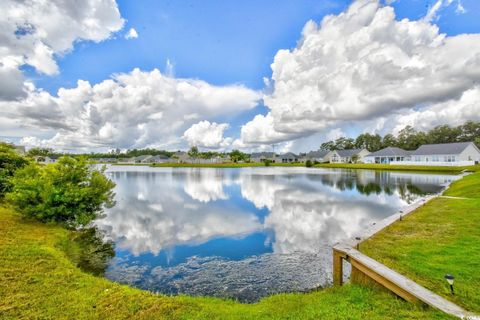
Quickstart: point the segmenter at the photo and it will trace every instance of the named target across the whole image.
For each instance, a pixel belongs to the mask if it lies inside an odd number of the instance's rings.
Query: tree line
[[[398,147],[407,150],[415,150],[420,146],[424,144],[432,144],[462,142],[474,142],[480,147],[480,122],[469,121],[461,125],[454,127],[447,125],[440,125],[428,131],[419,131],[411,126],[407,126],[401,130],[397,135],[387,134],[383,137],[378,134],[363,133],[354,138],[341,137],[335,140],[329,141],[321,144],[320,149],[325,150],[341,150],[359,148],[364,148],[371,152],[374,152],[387,147]]]

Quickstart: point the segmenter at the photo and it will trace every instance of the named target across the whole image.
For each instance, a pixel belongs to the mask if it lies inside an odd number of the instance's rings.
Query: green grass
[[[365,169],[382,170],[405,171],[428,172],[436,172],[455,173],[459,173],[465,170],[474,171],[480,171],[480,165],[472,166],[459,167],[439,166],[423,166],[401,165],[377,164],[356,164],[334,163],[315,164],[315,167],[326,168],[334,168],[357,169]]]
[[[75,252],[75,244],[71,242],[72,232],[53,225],[47,225],[25,220],[11,210],[0,207],[0,319],[209,319],[398,319],[451,319],[449,316],[434,310],[407,303],[387,293],[372,288],[350,285],[318,291],[306,294],[281,294],[272,296],[254,304],[243,304],[228,300],[182,296],[172,297],[152,294],[148,292],[113,283],[107,280],[84,273],[73,264],[66,252]]]
[[[388,227],[360,245],[361,251],[442,296],[473,312],[480,313],[480,173],[475,173],[453,183],[444,195],[459,197],[466,197],[470,199],[458,199],[438,198],[431,201],[400,221]],[[444,277],[447,273],[453,274],[455,278],[455,296],[451,295]]]
[[[232,163],[214,163],[210,164],[196,163],[162,163],[150,165],[153,167],[189,167],[210,168],[232,168],[255,167],[265,167],[265,163],[257,163],[253,162],[249,163],[236,163],[230,162]],[[275,167],[305,167],[305,163],[271,163],[270,166]]]
[[[150,166],[155,167],[188,167],[209,168],[234,168],[251,167],[255,167],[264,166],[264,164],[262,163],[235,163],[231,162],[233,163],[213,163],[209,164],[201,163],[163,163],[153,164]]]

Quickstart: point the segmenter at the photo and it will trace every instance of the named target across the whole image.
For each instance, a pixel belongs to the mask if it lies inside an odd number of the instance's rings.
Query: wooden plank
[[[475,315],[466,311],[462,308],[451,302],[439,296],[409,279],[371,258],[354,249],[343,246],[336,246],[334,250],[345,253],[349,262],[357,269],[381,285],[408,301],[421,301],[430,306],[438,309],[448,314],[461,318],[473,318]]]

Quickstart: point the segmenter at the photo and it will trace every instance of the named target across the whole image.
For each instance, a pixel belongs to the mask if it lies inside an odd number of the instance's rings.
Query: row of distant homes
[[[222,157],[218,156],[206,159],[200,158],[190,157],[187,152],[182,152],[180,151],[173,154],[171,158],[165,155],[143,155],[135,157],[127,158],[102,158],[94,159],[98,162],[103,163],[134,164],[149,164],[172,163],[195,163],[204,164],[221,163],[230,162],[230,158],[227,156]]]
[[[336,150],[331,151],[325,150],[312,151],[308,153],[299,155],[289,152],[282,154],[276,154],[272,152],[251,153],[250,162],[262,162],[269,161],[277,163],[301,163],[309,160],[313,162],[324,163],[368,163],[400,165],[425,165],[448,166],[466,166],[480,163],[480,149],[472,142],[462,142],[460,143],[434,144],[421,145],[417,150],[410,151],[395,147],[388,147],[375,152],[370,152],[366,149],[358,149]],[[185,152],[177,152],[171,157],[164,155],[144,155],[136,157],[126,158],[106,158],[94,159],[98,162],[103,163],[134,164],[177,163],[202,163],[206,164],[231,162],[227,155],[214,157],[209,159],[191,157]],[[37,162],[48,163],[55,163],[56,157],[37,157]]]
[[[251,161],[256,162],[263,162],[267,160],[279,163],[305,162],[308,160],[321,163],[368,163],[400,165],[425,165],[448,166],[466,166],[480,163],[480,149],[472,142],[461,142],[459,143],[433,144],[422,145],[418,149],[411,151],[395,147],[388,147],[375,152],[370,152],[366,149],[358,149],[336,150],[331,151],[325,150],[312,151],[304,155],[297,155],[293,153],[289,153],[278,155],[271,152],[255,153],[251,154]]]

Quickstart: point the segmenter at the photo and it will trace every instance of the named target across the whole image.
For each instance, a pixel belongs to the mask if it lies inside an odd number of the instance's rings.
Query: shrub
[[[23,215],[37,219],[43,222],[59,222],[71,227],[84,226],[96,218],[102,213],[104,206],[114,206],[113,193],[114,183],[103,175],[103,170],[98,170],[88,166],[84,158],[76,159],[69,157],[62,157],[57,163],[45,166],[31,164],[17,171],[15,175],[11,180],[13,185],[11,192],[7,194],[7,200]]]
[[[10,180],[17,170],[24,167],[28,163],[27,159],[16,153],[12,147],[8,144],[0,143],[0,198],[3,198],[5,194],[11,190],[12,185]]]
[[[310,159],[306,161],[306,167],[312,167],[313,165],[312,161]]]
[[[270,166],[272,162],[271,160],[267,159],[265,160],[264,161],[264,165],[266,166]]]

